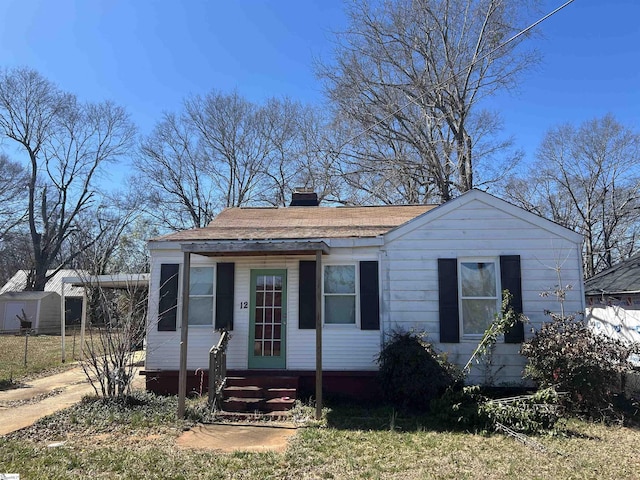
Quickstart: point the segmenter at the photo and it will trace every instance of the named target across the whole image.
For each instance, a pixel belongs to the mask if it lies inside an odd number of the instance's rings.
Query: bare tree
[[[0,153],[0,245],[8,234],[13,229],[25,219],[26,214],[28,175],[20,163],[11,161],[6,155]]]
[[[221,208],[253,204],[285,205],[290,197],[290,190],[296,186],[329,185],[328,181],[315,181],[319,172],[315,167],[326,145],[320,138],[324,119],[313,109],[287,99],[270,99],[260,106],[248,101],[235,92],[229,95],[214,91],[204,96],[194,96],[185,100],[183,111],[178,114],[165,114],[150,136],[143,140],[139,157],[136,161],[139,183],[145,186],[152,205],[162,203],[163,209],[152,209],[149,213],[171,229],[195,228],[204,227]]]
[[[18,228],[9,232],[0,243],[0,285],[4,285],[8,279],[15,274],[17,270],[24,269],[26,265],[32,264],[32,259],[29,234],[23,229]]]
[[[64,244],[76,231],[76,222],[80,215],[95,203],[99,193],[95,188],[96,179],[101,167],[127,153],[134,137],[135,129],[124,109],[108,102],[97,104],[81,103],[72,95],[62,91],[35,71],[27,68],[3,70],[0,74],[0,135],[14,142],[27,158],[29,175],[27,216],[32,246],[33,263],[27,289],[42,290],[48,279],[46,270],[63,268],[100,236],[101,232],[87,244],[79,244],[77,249],[56,264]]]
[[[536,53],[517,50],[518,40],[504,45],[522,26],[531,2],[526,0],[382,0],[376,1],[352,0],[348,10],[350,24],[347,30],[337,36],[334,64],[319,65],[319,74],[325,81],[329,97],[344,119],[360,131],[358,143],[350,154],[355,161],[350,169],[359,175],[396,168],[398,177],[410,175],[414,178],[393,180],[384,174],[379,181],[407,194],[406,201],[438,199],[445,202],[457,193],[467,191],[475,185],[474,174],[484,160],[487,165],[496,163],[511,143],[496,140],[499,121],[485,122],[480,118],[491,118],[494,114],[480,112],[479,102],[497,91],[514,87],[521,72],[537,62]]]
[[[115,273],[138,273],[149,271],[145,261],[135,260],[123,262],[120,250],[125,248],[126,240],[137,223],[143,217],[142,208],[142,198],[139,192],[132,191],[128,192],[115,192],[106,194],[103,202],[96,207],[88,209],[80,214],[76,221],[76,231],[61,248],[60,255],[60,263],[66,258],[73,258],[67,265],[73,268],[86,271],[96,275]],[[136,265],[140,269],[130,270],[131,265]],[[78,255],[73,254],[78,250],[82,252]]]
[[[636,251],[640,226],[640,134],[622,125],[611,114],[604,117],[584,122],[578,127],[568,124],[555,127],[548,131],[537,152],[538,160],[525,177],[512,181],[510,188],[504,189],[508,198],[528,209],[551,219],[584,235],[584,273],[589,277]]]

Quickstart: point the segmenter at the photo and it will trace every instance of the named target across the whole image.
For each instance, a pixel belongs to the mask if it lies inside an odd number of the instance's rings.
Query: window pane
[[[190,295],[213,295],[213,267],[192,267],[190,270],[190,283],[189,290]]]
[[[189,302],[188,323],[190,325],[211,325],[213,320],[213,297],[197,297],[195,298],[190,298]]]
[[[350,296],[329,296],[325,297],[325,323],[330,324],[355,324],[355,296],[348,295]]]
[[[337,266],[325,266],[324,275],[324,293],[355,293],[355,266],[351,265],[339,265]]]
[[[485,297],[496,296],[496,275],[494,263],[470,262],[460,264],[460,268],[462,291],[462,297]]]
[[[496,300],[480,300],[462,299],[463,321],[463,326],[464,334],[483,334],[486,329],[495,318],[497,311],[497,305]]]

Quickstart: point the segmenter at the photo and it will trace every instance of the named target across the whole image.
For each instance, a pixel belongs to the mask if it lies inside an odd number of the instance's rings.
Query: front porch
[[[291,407],[296,399],[306,401],[315,397],[316,371],[272,370],[228,370],[227,375],[227,383],[223,393],[223,410],[228,411],[276,411],[274,405]],[[322,375],[322,390],[325,398],[355,401],[363,403],[375,402],[383,398],[376,371],[324,371]],[[178,381],[179,371],[152,371],[146,370],[139,373],[146,377],[146,389],[155,393],[165,395],[178,395]],[[201,369],[195,371],[191,370],[187,372],[187,396],[208,396],[209,372]],[[231,398],[241,398],[258,399],[258,401],[227,402]],[[280,400],[267,405],[267,401],[275,398]],[[252,387],[243,390],[233,387]],[[294,401],[281,401],[285,397]]]

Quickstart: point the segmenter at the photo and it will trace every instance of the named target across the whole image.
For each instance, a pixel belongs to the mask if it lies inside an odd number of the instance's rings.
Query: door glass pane
[[[264,294],[264,301],[263,305],[266,306],[272,306],[273,304],[273,294],[272,292],[268,292]]]

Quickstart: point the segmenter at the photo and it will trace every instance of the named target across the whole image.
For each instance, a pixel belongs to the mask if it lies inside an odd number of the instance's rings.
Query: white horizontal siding
[[[538,327],[545,319],[544,310],[558,311],[560,307],[554,296],[542,297],[541,292],[554,288],[558,284],[572,284],[575,289],[568,291],[564,307],[566,312],[582,311],[584,305],[579,251],[577,244],[555,233],[552,229],[546,229],[483,202],[474,201],[429,221],[429,214],[418,220],[422,225],[413,224],[404,234],[401,226],[384,247],[383,264],[383,307],[384,329],[386,334],[395,329],[425,332],[438,350],[447,352],[449,359],[461,367],[466,363],[478,341],[464,340],[458,344],[439,344],[438,258],[485,257],[497,258],[502,255],[520,255],[524,313],[531,321],[525,328],[525,339],[532,335],[531,329]],[[493,357],[494,375],[497,382],[503,384],[521,384],[525,360],[519,353],[520,346],[498,343]],[[485,381],[487,376],[480,366],[474,366],[469,379],[473,381]]]
[[[315,331],[298,329],[299,260],[314,260],[313,256],[305,257],[274,256],[270,257],[251,257],[225,258],[220,261],[235,263],[235,297],[234,326],[228,347],[227,364],[228,369],[248,369],[250,309],[240,309],[241,302],[250,302],[250,274],[252,269],[287,269],[287,281],[286,368],[290,370],[315,370]],[[323,330],[323,368],[330,370],[371,370],[376,368],[374,359],[380,349],[380,333],[376,331],[363,331],[355,327],[326,326]],[[180,305],[178,313],[178,323],[176,332],[157,332],[158,300],[158,289],[152,287],[160,284],[160,264],[165,263],[182,263],[182,253],[178,251],[170,252],[165,251],[158,255],[152,254],[151,283],[147,345],[148,349],[146,369],[179,369],[180,317]],[[212,327],[191,326],[189,330],[188,349],[188,369],[208,368],[208,351],[218,338]],[[368,247],[357,253],[349,248],[349,254],[323,256],[323,263],[342,262],[354,257],[360,259],[377,259],[377,248]],[[192,255],[192,265],[215,265],[216,259]]]

